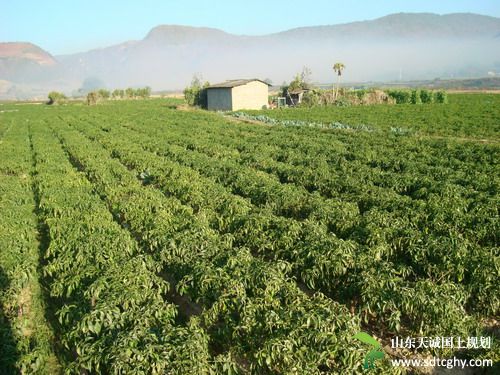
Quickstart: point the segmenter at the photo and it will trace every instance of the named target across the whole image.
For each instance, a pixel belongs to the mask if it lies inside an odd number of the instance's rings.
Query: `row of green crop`
[[[27,127],[12,126],[4,124],[3,138],[0,142],[0,372],[7,374],[20,373],[48,373],[57,374],[59,370],[58,360],[53,351],[53,332],[45,317],[46,303],[40,282],[39,263],[39,243],[37,239],[37,221],[33,212],[35,205],[31,184],[31,171],[32,167]]]
[[[490,280],[485,284],[478,282],[477,277],[468,280],[473,289],[471,295],[473,302],[482,302],[473,307],[479,312],[487,306],[490,313],[498,310],[498,299],[489,297],[496,287],[492,279],[488,277],[495,268],[495,263],[498,258],[493,258],[493,264],[485,260],[491,258],[490,254],[492,250],[487,248],[483,251],[479,248],[470,246],[466,243],[460,244],[462,249],[468,249],[478,255],[476,260],[470,264],[461,256],[457,258],[454,253],[447,254],[449,248],[446,243],[435,238],[432,234],[428,236],[420,231],[422,221],[426,224],[425,212],[421,212],[421,208],[418,204],[413,205],[411,200],[390,192],[377,188],[371,196],[364,197],[359,195],[360,200],[370,200],[382,209],[373,209],[361,216],[352,217],[346,230],[341,234],[347,239],[354,239],[360,243],[376,249],[375,257],[389,260],[395,263],[399,263],[398,258],[406,259],[410,257],[411,263],[405,274],[412,280],[415,276],[450,282],[463,281],[463,272],[469,275],[473,272]],[[340,228],[342,224],[346,225],[345,221],[342,217],[334,216],[329,224],[329,228]],[[456,237],[460,242],[461,234],[454,231]],[[442,212],[442,208],[438,206],[433,206],[438,212]],[[480,271],[476,272],[477,262],[481,264]],[[449,273],[450,267],[454,268],[457,272]],[[401,210],[402,215],[392,213]],[[422,264],[422,257],[428,261]],[[338,220],[341,224],[336,224],[334,220]],[[435,325],[440,320],[436,318]],[[207,169],[202,167],[199,171]],[[405,260],[403,264],[409,261]]]
[[[383,262],[376,258],[370,258],[371,251],[352,242],[339,240],[328,234],[322,226],[309,221],[302,223],[276,217],[266,210],[254,209],[247,213],[237,207],[240,202],[211,181],[201,177],[196,173],[180,167],[166,158],[146,154],[139,145],[153,145],[156,139],[162,139],[158,133],[154,138],[136,135],[124,129],[106,125],[104,131],[100,132],[78,123],[78,128],[109,147],[118,158],[131,168],[136,168],[137,174],[142,171],[141,178],[160,187],[166,194],[175,195],[188,204],[202,208],[218,203],[222,208],[213,219],[216,223],[226,223],[235,239],[269,259],[285,259],[290,262],[299,278],[313,288],[318,287],[331,293],[351,298],[361,294],[366,287],[366,281],[377,267],[383,269],[377,273],[379,291],[363,294],[361,310],[365,313],[372,312],[380,320],[390,322],[389,327],[394,330],[399,327],[401,319],[410,320],[414,330],[424,329],[428,332],[437,332],[452,329],[457,333],[457,326],[470,319],[462,319],[465,294],[458,286],[437,284],[425,279],[415,283],[409,283],[402,278],[392,279],[392,283],[384,284],[382,280],[388,280],[390,275],[396,273],[412,273],[389,262]],[[381,302],[381,296],[394,295],[392,299]],[[420,298],[427,298],[430,303],[422,304]],[[470,329],[470,325],[466,324],[460,329]],[[225,168],[225,174],[230,174],[231,170]],[[447,302],[443,310],[443,301]],[[463,296],[457,301],[456,296]]]
[[[0,123],[0,139],[4,137],[10,129],[12,125],[12,123],[10,122],[2,122],[4,123]]]
[[[53,135],[45,122],[40,121],[32,125],[32,139],[36,173],[34,183],[39,200],[38,211],[46,226],[49,242],[44,254],[44,270],[50,286],[50,293],[58,319],[59,341],[66,354],[64,366],[66,372],[77,373],[88,371],[95,373],[146,373],[153,374],[168,373],[183,374],[193,371],[207,374],[210,368],[207,335],[194,320],[187,328],[176,324],[177,312],[176,306],[166,301],[165,296],[169,288],[168,283],[158,276],[159,268],[150,255],[142,253],[134,239],[114,221],[112,216],[98,195],[94,195],[92,185],[70,163],[59,142]]]
[[[303,188],[294,186],[290,184],[282,184],[276,177],[239,164],[229,159],[214,159],[200,152],[163,141],[162,130],[156,129],[152,127],[145,129],[131,125],[129,127],[149,135],[150,138],[146,144],[147,149],[172,159],[183,165],[189,166],[204,175],[229,188],[232,193],[249,199],[255,205],[267,208],[277,215],[303,220],[308,219],[322,222],[341,237],[353,224],[353,219],[358,213],[357,205],[336,199],[324,199],[317,194],[311,194]]]
[[[439,103],[443,104],[448,103],[448,95],[446,91],[442,90],[435,91],[431,91],[423,89],[407,90],[396,90],[386,90],[387,94],[396,101],[396,104],[420,104]]]
[[[92,180],[113,209],[116,216],[121,218],[161,264],[165,272],[170,273],[177,282],[177,290],[198,303],[205,309],[200,318],[217,347],[225,353],[226,361],[233,356],[241,358],[240,365],[255,373],[319,373],[320,369],[340,372],[344,369],[355,369],[360,365],[361,357],[351,337],[359,328],[357,321],[345,308],[319,294],[309,297],[298,289],[287,276],[290,265],[282,261],[271,265],[253,256],[248,249],[235,247],[231,235],[217,233],[211,229],[203,213],[211,214],[209,207],[194,213],[192,208],[181,204],[175,197],[165,195],[152,186],[144,186],[134,173],[128,170],[97,144],[90,141],[77,132],[60,124],[56,129],[73,159]],[[92,135],[92,128],[81,127],[81,119],[75,126]],[[147,174],[141,178],[147,180]]]
[[[369,244],[384,232],[376,227],[389,230],[384,242],[402,253],[409,247],[419,247],[413,251],[428,253],[424,258],[430,259],[430,263],[420,265],[422,258],[415,262],[414,267],[437,280],[448,279],[459,283],[466,282],[472,286],[473,305],[475,310],[480,311],[488,306],[486,311],[491,314],[498,310],[498,298],[489,298],[489,292],[495,295],[494,282],[490,281],[483,283],[477,281],[494,272],[498,259],[493,250],[497,242],[498,222],[495,211],[497,197],[490,193],[498,190],[498,179],[489,177],[495,168],[491,156],[494,148],[489,146],[465,145],[456,145],[451,159],[450,147],[443,148],[439,143],[431,147],[413,142],[370,142],[368,137],[346,137],[344,147],[336,147],[335,151],[328,149],[328,144],[320,139],[287,142],[284,137],[274,136],[266,132],[245,148],[247,143],[234,139],[232,145],[239,151],[229,148],[223,151],[219,146],[224,143],[224,136],[213,139],[205,143],[183,134],[181,142],[185,142],[186,147],[197,149],[221,159],[228,157],[261,170],[275,174],[281,181],[292,182],[311,191],[318,191],[328,197],[332,196],[357,203],[363,215],[355,233],[357,241]],[[447,255],[449,247],[443,233],[450,235],[459,243],[456,252],[475,254],[474,258],[493,259],[489,266],[480,262],[480,271],[475,271],[478,259],[472,263],[457,254]],[[411,195],[415,200],[407,199],[406,195]],[[472,278],[463,274],[477,274]],[[285,147],[276,148],[281,142]],[[372,234],[363,229],[371,228]],[[453,266],[448,263],[454,257]],[[402,161],[398,155],[405,154]],[[450,266],[455,271],[450,273]]]

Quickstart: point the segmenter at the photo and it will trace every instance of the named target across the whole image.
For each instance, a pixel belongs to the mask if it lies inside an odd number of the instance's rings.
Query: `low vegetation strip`
[[[0,368],[2,373],[46,373],[57,374],[60,370],[59,363],[54,351],[54,333],[45,316],[47,305],[41,285],[39,247],[36,216],[34,215],[35,201],[31,186],[32,178],[31,173],[32,166],[27,126],[9,126],[9,131],[5,133],[0,145],[0,317]]]

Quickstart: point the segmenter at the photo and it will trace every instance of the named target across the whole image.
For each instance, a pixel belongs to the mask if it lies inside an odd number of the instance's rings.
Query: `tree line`
[[[133,89],[134,88],[121,89],[116,89],[111,91],[104,89],[100,89],[96,91],[89,92],[87,95],[87,104],[90,105],[97,104],[99,101],[111,99],[115,100],[124,99],[146,99],[150,97],[152,88],[148,87]]]
[[[89,92],[86,96],[86,104],[91,105],[96,104],[101,101],[110,99],[114,100],[127,99],[146,99],[150,97],[151,93],[151,87],[144,87],[142,88],[138,88],[116,89],[112,91],[105,89],[100,89]],[[62,104],[66,102],[68,98],[62,93],[57,91],[53,91],[48,94],[48,100],[47,104],[51,105],[58,104]]]

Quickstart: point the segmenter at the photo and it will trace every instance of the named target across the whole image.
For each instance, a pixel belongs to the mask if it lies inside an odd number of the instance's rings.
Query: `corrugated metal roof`
[[[268,83],[259,79],[240,79],[236,80],[229,80],[221,83],[215,84],[209,86],[208,89],[213,88],[231,88],[244,85],[250,82],[257,81],[264,83],[269,86],[271,85]]]

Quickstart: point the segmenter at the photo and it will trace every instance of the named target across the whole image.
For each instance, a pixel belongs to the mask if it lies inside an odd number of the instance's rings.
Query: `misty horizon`
[[[289,81],[306,66],[312,71],[311,80],[318,84],[330,84],[335,78],[332,66],[337,60],[347,65],[342,78],[343,82],[384,82],[481,77],[500,74],[500,18],[462,13],[439,15],[428,13],[397,13],[372,20],[324,26],[302,27],[260,36],[237,35],[213,28],[167,25],[154,26],[142,39],[78,53],[53,56],[35,46],[17,46],[23,54],[2,59],[2,44],[0,44],[0,97],[27,97],[41,95],[46,91],[56,90],[75,95],[90,79],[107,89],[150,86],[154,91],[179,91],[188,85],[195,73],[212,83],[241,78],[270,79],[275,86]]]

